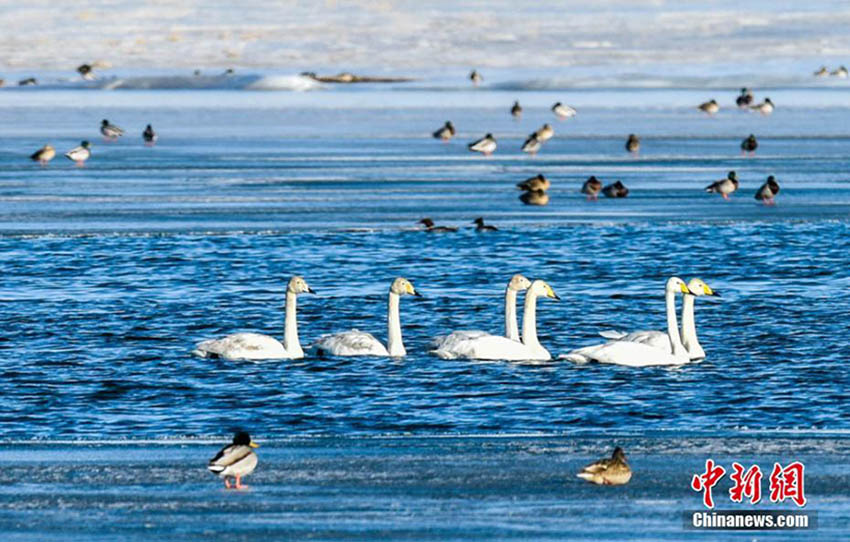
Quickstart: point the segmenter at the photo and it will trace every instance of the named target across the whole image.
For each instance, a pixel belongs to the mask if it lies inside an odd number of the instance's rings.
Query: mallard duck
[[[834,76],[841,78],[847,78],[848,76],[848,72],[847,68],[842,65],[837,69],[830,73],[833,77]]]
[[[756,137],[752,134],[751,134],[742,141],[741,145],[742,153],[746,154],[747,153],[755,154],[755,152],[758,147],[758,143]]]
[[[537,138],[536,134],[532,133],[524,142],[521,148],[522,152],[526,152],[533,156],[542,148],[542,144]]]
[[[469,78],[473,85],[477,86],[482,82],[483,78],[477,71],[478,70],[474,70],[470,73]]]
[[[93,80],[95,79],[94,75],[93,68],[90,64],[82,64],[75,69],[81,76],[85,80]]]
[[[581,193],[586,194],[589,201],[594,201],[598,199],[598,195],[602,188],[602,182],[598,180],[595,176],[591,176],[584,182],[581,189]]]
[[[765,182],[757,191],[755,195],[755,199],[761,201],[766,205],[775,205],[774,197],[779,193],[780,189],[779,185],[774,176],[770,175]]]
[[[124,134],[124,130],[117,126],[110,123],[107,119],[103,119],[101,125],[100,130],[104,137],[104,139],[113,141],[117,139]]]
[[[550,124],[546,123],[539,129],[534,133],[535,137],[542,143],[552,138],[555,134],[554,130]]]
[[[775,107],[773,103],[769,98],[765,98],[763,102],[754,106],[751,106],[751,109],[760,113],[763,115],[770,115],[774,111]]]
[[[447,226],[435,226],[435,225],[432,219],[426,217],[417,222],[424,225],[424,231],[435,233],[455,232],[459,229],[457,227]]]
[[[494,231],[498,231],[498,228],[492,225],[485,224],[483,217],[479,217],[474,220],[473,223],[476,224],[476,231],[481,232]]]
[[[632,476],[632,472],[627,462],[625,454],[622,448],[618,446],[614,450],[611,457],[602,459],[586,466],[576,475],[580,478],[599,485],[623,485],[629,482]]]
[[[814,71],[814,76],[817,77],[825,77],[829,75],[829,71],[828,70],[825,66],[821,66],[820,69],[815,72]]]
[[[709,193],[720,193],[725,200],[729,200],[729,195],[735,192],[739,186],[739,182],[735,171],[729,171],[726,178],[719,180],[709,185],[704,190]]]
[[[736,99],[736,105],[740,108],[747,108],[752,102],[754,98],[753,93],[747,88],[742,88],[740,94]]]
[[[614,198],[624,198],[628,196],[629,192],[628,188],[618,179],[616,182],[606,186],[602,189],[602,193],[607,197]]]
[[[242,489],[241,478],[250,474],[256,469],[258,458],[253,449],[259,447],[251,438],[247,432],[241,431],[233,437],[232,444],[223,447],[214,458],[210,460],[208,466],[209,470],[224,479],[226,488]],[[228,477],[235,477],[235,485],[231,486]]]
[[[625,147],[627,151],[633,154],[637,154],[640,149],[640,138],[634,134],[629,134]]]
[[[551,109],[558,118],[562,120],[575,116],[577,113],[575,109],[571,107],[560,102],[556,102]]]
[[[486,156],[488,156],[496,150],[497,144],[495,139],[491,133],[487,133],[484,137],[469,144],[468,145],[468,149],[473,152],[479,152]]]
[[[542,191],[529,191],[525,192],[518,197],[524,204],[529,205],[544,206],[548,204],[549,200],[549,196],[546,192],[541,190]]]
[[[703,103],[698,106],[700,110],[710,115],[713,115],[719,111],[719,106],[715,99]]]
[[[433,137],[437,139],[444,141],[448,141],[454,136],[456,132],[454,127],[451,121],[446,121],[444,125],[434,132],[433,133]]]
[[[51,145],[47,144],[37,151],[30,156],[31,160],[39,162],[43,166],[47,164],[51,160],[55,157],[56,151]]]
[[[515,185],[521,190],[528,191],[545,191],[549,189],[551,185],[550,181],[542,174],[538,174],[538,175],[527,179]]]
[[[148,124],[142,134],[145,144],[151,146],[155,144],[158,139],[158,135],[153,129],[151,124]]]
[[[519,102],[520,101],[515,101],[510,111],[512,116],[516,118],[517,118],[521,117],[523,109],[522,108]]]
[[[21,80],[18,83],[19,86],[35,86],[39,83],[37,83],[37,79],[33,77],[29,77]]]
[[[67,158],[76,162],[77,166],[82,167],[87,159],[89,159],[91,155],[91,144],[87,141],[82,141],[80,145],[72,149],[64,154]]]

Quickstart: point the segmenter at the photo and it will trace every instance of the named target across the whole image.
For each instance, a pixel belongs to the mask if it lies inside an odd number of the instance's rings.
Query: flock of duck
[[[80,145],[63,154],[65,157],[73,161],[80,167],[84,166],[86,161],[91,157],[91,144],[88,140],[83,140]],[[107,119],[103,119],[101,123],[100,130],[105,142],[112,142],[116,141],[125,134],[125,130],[112,123]],[[51,144],[47,144],[30,155],[30,159],[45,166],[56,156],[56,150]],[[148,124],[142,133],[142,138],[146,146],[153,146],[158,139],[158,135],[154,130],[151,124]]]
[[[610,340],[603,343],[576,349],[560,355],[559,359],[580,363],[594,362],[635,367],[662,366],[678,366],[707,357],[697,338],[694,313],[695,297],[719,295],[701,279],[695,278],[686,283],[678,277],[671,277],[665,285],[666,331],[600,332],[601,336]],[[428,352],[443,359],[518,361],[548,361],[553,357],[538,339],[536,321],[537,299],[561,300],[549,284],[539,279],[533,281],[517,273],[507,284],[504,296],[504,335],[497,335],[481,330],[459,330],[433,338],[428,347]],[[285,298],[284,341],[267,335],[250,332],[242,332],[198,343],[192,353],[198,357],[253,361],[266,360],[299,359],[306,355],[300,342],[296,317],[297,297],[301,294],[316,294],[302,277],[294,275],[288,283]],[[401,297],[421,295],[409,280],[399,277],[390,284],[387,304],[386,345],[371,334],[356,329],[320,336],[307,348],[312,356],[358,356],[403,357],[408,354],[403,341],[400,313]],[[521,335],[517,315],[517,296],[524,291],[522,330]],[[683,295],[680,328],[676,313],[676,295]]]

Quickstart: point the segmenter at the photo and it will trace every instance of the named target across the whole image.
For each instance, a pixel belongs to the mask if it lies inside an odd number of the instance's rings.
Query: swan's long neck
[[[531,348],[540,348],[541,346],[538,340],[536,326],[536,307],[537,295],[529,290],[526,292],[524,305],[523,326],[522,342],[527,346]]]
[[[300,344],[298,334],[296,314],[297,302],[297,295],[293,292],[287,291],[286,296],[285,315],[284,348],[289,355],[293,357],[303,357],[303,351]]]
[[[668,333],[672,346],[672,351],[673,355],[686,355],[687,353],[681,341],[675,309],[675,302],[676,292],[666,292],[666,308]]]
[[[683,345],[692,359],[700,359],[705,357],[705,353],[698,341],[695,326],[695,315],[694,310],[695,296],[687,294],[683,298],[681,327],[682,341]]]
[[[406,355],[406,351],[402,339],[402,335],[400,323],[400,295],[390,291],[388,303],[388,317],[387,324],[388,328],[387,337],[387,349],[390,356],[395,357],[402,357]]]
[[[510,339],[516,341],[520,340],[518,325],[517,320],[516,307],[517,291],[507,287],[505,295],[505,336]]]

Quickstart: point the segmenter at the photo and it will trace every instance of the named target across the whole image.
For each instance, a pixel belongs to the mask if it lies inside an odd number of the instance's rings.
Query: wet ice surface
[[[850,528],[848,474],[843,459],[849,451],[846,438],[787,438],[775,435],[770,438],[638,438],[594,439],[559,436],[340,438],[298,438],[260,442],[260,464],[244,491],[229,491],[205,469],[205,461],[215,453],[219,442],[6,444],[0,447],[0,528],[7,540],[255,540],[259,538],[286,540],[678,540],[691,535],[703,540],[799,540],[801,532],[711,533],[684,531],[682,512],[702,510],[701,495],[689,489],[691,475],[702,472],[706,456],[729,469],[733,460],[748,466],[755,462],[768,472],[775,460],[784,465],[796,459],[806,463],[807,511],[817,512],[819,529],[804,533],[807,540],[844,540]],[[584,464],[608,453],[615,442],[625,447],[635,474],[629,486],[601,488],[574,477]],[[763,482],[764,501],[757,505],[735,505],[728,499],[729,477],[723,478],[713,491],[717,509],[798,509],[793,503],[769,503],[767,473]]]

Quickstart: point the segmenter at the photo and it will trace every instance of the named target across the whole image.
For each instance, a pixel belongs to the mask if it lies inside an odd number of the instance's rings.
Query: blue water
[[[735,90],[552,91],[442,90],[360,87],[312,92],[5,90],[0,94],[0,325],[0,427],[6,446],[0,456],[7,482],[35,476],[21,500],[0,497],[0,520],[11,532],[16,503],[31,511],[55,510],[68,482],[49,474],[79,459],[121,463],[70,508],[99,511],[106,496],[139,488],[140,500],[158,502],[168,485],[150,487],[134,455],[160,457],[150,438],[182,450],[179,438],[214,439],[158,466],[158,484],[168,484],[169,468],[181,473],[167,505],[184,512],[185,539],[228,533],[209,509],[185,512],[207,497],[177,495],[216,483],[202,469],[205,458],[237,427],[273,443],[254,480],[274,493],[253,493],[255,520],[281,525],[279,492],[292,493],[286,438],[306,438],[320,455],[389,434],[420,450],[427,460],[453,464],[437,437],[449,434],[487,444],[491,435],[506,435],[506,446],[525,446],[523,435],[596,439],[582,449],[560,448],[556,479],[531,490],[545,496],[517,517],[522,525],[564,502],[604,518],[604,495],[573,482],[574,470],[618,441],[633,449],[678,511],[645,524],[647,540],[682,536],[680,510],[699,507],[687,486],[691,468],[711,454],[728,453],[727,440],[746,437],[755,453],[782,435],[802,444],[812,463],[841,461],[847,432],[850,373],[843,359],[848,346],[850,244],[849,97],[841,89],[771,89],[777,111],[767,118],[733,109]],[[598,330],[664,327],[662,286],[668,276],[699,277],[722,293],[722,299],[697,301],[697,326],[708,359],[673,370],[591,365],[445,361],[426,353],[430,337],[456,329],[501,330],[503,285],[515,272],[546,279],[563,299],[537,307],[541,342],[555,355],[598,340]],[[294,522],[330,518],[317,539],[427,538],[446,539],[595,537],[592,531],[575,532],[573,511],[540,532],[488,526],[505,504],[444,532],[429,522],[453,522],[451,511],[513,498],[525,472],[499,451],[485,477],[505,472],[507,485],[447,484],[460,501],[429,503],[407,513],[424,486],[394,488],[371,513],[388,517],[362,532],[348,522],[367,521],[359,504],[336,514],[350,487],[344,484],[318,496],[318,508],[296,508]],[[263,363],[200,360],[188,354],[196,342],[244,329],[282,336],[284,287],[291,274],[302,274],[319,295],[300,298],[298,318],[303,345],[324,333],[357,327],[385,338],[386,289],[396,275],[409,278],[425,298],[402,301],[402,325],[408,356],[403,359],[306,359]],[[818,537],[839,540],[847,507],[846,472],[838,468],[811,501],[828,515]],[[93,157],[84,169],[59,156],[44,169],[26,158],[46,141],[65,152],[83,139],[94,142]],[[578,189],[591,173],[608,183],[619,178],[633,191],[626,200],[586,202]],[[553,181],[549,206],[524,206],[514,184],[541,172]],[[554,123],[557,134],[535,159],[518,152],[523,138],[544,122]],[[701,189],[734,168],[743,179],[729,203]],[[369,492],[381,477],[410,475],[409,465],[377,461],[366,464]],[[783,186],[775,207],[760,206],[752,196],[769,173]],[[500,145],[491,159],[470,154],[464,144],[491,131]],[[81,538],[141,535],[102,510],[115,531],[80,528]],[[422,216],[463,228],[457,234],[433,235],[415,230]],[[129,129],[118,143],[104,143],[96,130],[102,117]],[[134,454],[111,450],[50,443],[74,441],[128,441]],[[577,107],[578,117],[557,123],[547,108],[558,99]],[[450,118],[460,135],[447,145],[432,139],[430,133]],[[44,540],[70,517],[49,513],[37,531]],[[706,118],[693,107],[714,96],[725,107],[716,118]],[[751,132],[761,141],[756,157],[741,157],[738,144]],[[627,156],[622,145],[632,131],[644,139],[640,157]],[[149,121],[161,134],[156,148],[142,147],[140,133]],[[502,228],[494,234],[476,234],[469,223],[479,215]],[[659,474],[658,450],[668,450],[677,474]],[[153,516],[151,532],[172,532],[174,518]],[[506,112],[515,97],[526,107],[522,120],[514,122]],[[631,527],[619,522],[601,537],[615,539]],[[277,536],[301,539],[307,533],[296,527]],[[461,472],[476,472],[474,459],[464,458]],[[15,471],[21,452],[34,462]],[[628,506],[613,514],[620,519],[634,515]],[[343,479],[355,471],[344,457]],[[822,453],[824,437],[839,442]],[[239,536],[266,532],[260,526]]]

